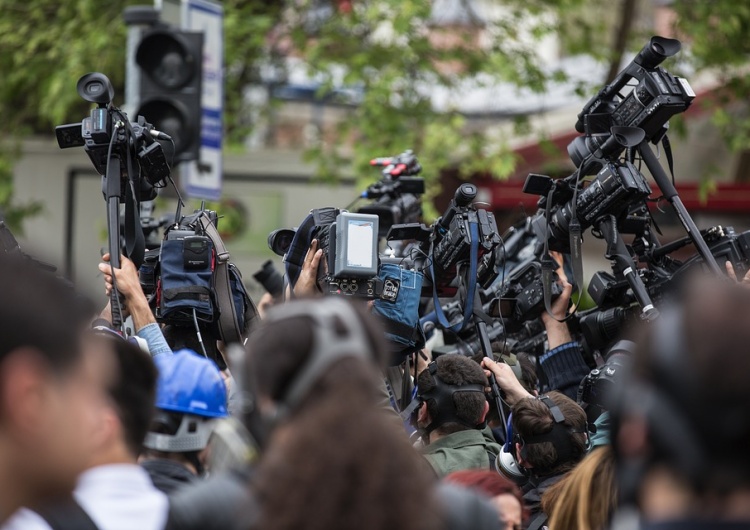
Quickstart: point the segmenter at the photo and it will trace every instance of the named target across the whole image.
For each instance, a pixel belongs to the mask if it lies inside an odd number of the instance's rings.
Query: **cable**
[[[208,358],[206,349],[203,341],[198,322],[195,308],[192,309],[193,322],[196,330],[198,341],[200,345],[204,357]]]

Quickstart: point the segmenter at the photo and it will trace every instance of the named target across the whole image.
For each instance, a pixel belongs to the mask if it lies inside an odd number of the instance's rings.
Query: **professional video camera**
[[[540,240],[548,240],[549,249],[567,253],[570,252],[570,230],[571,220],[576,217],[582,231],[597,224],[601,218],[613,216],[619,219],[623,214],[627,214],[631,206],[643,201],[651,194],[651,190],[644,176],[631,162],[607,162],[592,182],[584,189],[576,193],[574,181],[576,174],[556,183],[551,205],[547,196],[553,187],[553,180],[549,177],[533,174],[529,174],[523,189],[525,193],[541,195],[540,206],[546,209],[533,219],[532,224]]]
[[[77,85],[77,91],[82,98],[99,106],[91,110],[91,115],[83,119],[81,123],[56,126],[55,130],[59,148],[83,147],[99,175],[106,175],[113,164],[117,164],[120,180],[120,198],[126,197],[128,183],[132,181],[136,195],[139,200],[152,200],[157,196],[154,187],[162,184],[170,175],[170,169],[161,145],[156,139],[171,140],[166,134],[158,131],[140,115],[135,123],[129,121],[126,114],[111,104],[114,98],[114,89],[106,75],[99,73],[89,73],[80,78]],[[136,162],[138,171],[133,171]]]
[[[535,259],[520,266],[510,274],[499,291],[499,296],[492,300],[489,312],[490,316],[503,318],[507,332],[520,330],[524,322],[538,318],[544,310],[544,299],[541,264]],[[558,298],[562,292],[562,288],[557,282],[557,275],[554,273],[552,287],[552,300]]]
[[[156,130],[140,116],[135,123],[130,122],[126,114],[113,105],[114,90],[108,78],[100,73],[90,73],[81,77],[77,84],[78,94],[86,101],[97,104],[91,115],[78,124],[56,126],[56,135],[60,148],[78,147],[83,146],[96,170],[102,177],[102,189],[107,207],[108,245],[112,268],[120,268],[120,202],[125,203],[125,254],[139,267],[143,262],[145,250],[145,240],[139,217],[138,206],[140,200],[153,200],[156,196],[155,187],[163,184],[170,176],[170,169],[161,145],[154,139],[172,141],[169,136]],[[121,305],[115,283],[111,296],[113,328],[120,328],[122,323]]]
[[[430,228],[418,223],[394,225],[387,236],[387,240],[415,240],[421,243],[418,250],[412,257],[414,267],[425,272],[430,282],[425,288],[436,293],[440,297],[450,297],[456,294],[458,286],[455,282],[459,275],[457,269],[458,265],[469,265],[468,278],[486,289],[494,282],[498,275],[498,248],[501,242],[494,216],[483,209],[477,208],[472,204],[478,191],[475,185],[466,183],[459,186],[449,206],[443,215]]]
[[[358,209],[358,213],[378,215],[379,219],[379,237],[385,237],[393,225],[417,222],[421,219],[422,214],[421,195],[425,192],[424,179],[416,176],[421,172],[422,168],[414,154],[410,149],[401,154],[391,157],[382,157],[371,160],[370,165],[376,167],[382,167],[382,179],[368,187],[362,194],[361,198],[373,200],[373,202]]]
[[[663,138],[668,129],[668,120],[673,116],[686,110],[696,96],[687,80],[672,75],[659,66],[666,59],[673,56],[681,50],[681,44],[678,40],[654,36],[610,85],[606,86],[585,105],[578,117],[575,127],[577,131],[586,134],[569,143],[568,152],[571,159],[584,175],[599,171],[602,161],[611,160],[618,157],[627,145],[616,137],[626,128],[638,128],[644,131],[646,141],[656,144]],[[636,84],[629,93],[623,96],[621,92],[633,79]]]
[[[395,301],[398,291],[398,286],[390,285],[386,287],[378,277],[379,266],[378,257],[378,235],[379,219],[377,215],[354,213],[329,208],[312,211],[316,222],[314,236],[319,242],[318,246],[324,253],[318,271],[318,280],[327,294],[338,294],[362,297],[368,299],[383,298],[390,301]]]
[[[578,325],[585,349],[590,352],[603,351],[620,336],[623,330],[638,320],[639,308],[626,280],[617,278],[608,271],[599,271],[593,275],[587,291],[598,307],[578,314]],[[649,265],[640,272],[650,297],[657,304],[667,301],[670,295],[678,289],[681,282],[697,269],[707,269],[706,262],[699,253],[682,262],[669,255],[690,244],[691,238],[687,236],[673,242],[659,246],[649,246],[639,253],[639,260]],[[701,231],[702,238],[708,245],[712,256],[718,261],[732,263],[738,277],[743,277],[750,266],[750,230],[737,235],[732,227],[715,226]]]
[[[524,188],[524,192],[540,195],[540,210],[532,221],[536,234],[544,244],[542,255],[545,304],[548,310],[552,263],[546,255],[548,249],[571,253],[575,284],[582,282],[581,241],[583,231],[591,227],[594,235],[605,240],[607,247],[605,256],[613,261],[614,280],[625,282],[641,309],[641,318],[651,320],[659,316],[646,283],[653,271],[638,270],[629,249],[620,234],[632,230],[647,250],[659,244],[647,228],[652,222],[644,201],[651,195],[651,189],[643,175],[633,163],[637,153],[646,164],[665,198],[672,204],[690,237],[712,270],[720,270],[649,144],[663,141],[671,167],[671,152],[666,137],[669,118],[687,109],[695,96],[687,81],[672,75],[657,65],[680,50],[680,41],[654,36],[616,79],[585,105],[578,117],[576,129],[586,135],[575,140],[568,146],[568,154],[578,169],[571,176],[556,181],[539,175],[529,175]],[[588,186],[583,186],[580,176],[599,172]],[[637,82],[627,95],[620,94],[632,79]],[[628,152],[624,160],[619,157],[627,147]]]

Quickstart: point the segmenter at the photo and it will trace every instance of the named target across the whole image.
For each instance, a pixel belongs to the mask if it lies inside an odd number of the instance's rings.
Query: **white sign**
[[[184,189],[188,197],[212,200],[219,200],[221,196],[223,166],[222,162],[223,112],[223,9],[219,4],[206,0],[183,0],[182,9],[182,28],[188,31],[199,31],[204,33],[202,80],[202,106],[200,160],[184,164],[181,175]]]

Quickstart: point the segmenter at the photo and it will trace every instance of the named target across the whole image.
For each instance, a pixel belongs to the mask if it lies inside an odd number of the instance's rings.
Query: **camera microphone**
[[[172,137],[163,132],[159,131],[155,129],[150,129],[149,131],[150,135],[157,139],[161,140],[165,140],[169,141],[172,140]]]

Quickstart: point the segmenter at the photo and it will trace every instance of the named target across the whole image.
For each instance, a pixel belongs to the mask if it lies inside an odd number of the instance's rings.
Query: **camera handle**
[[[120,182],[121,162],[119,157],[110,153],[107,163],[106,173],[103,177],[102,186],[107,207],[108,245],[110,257],[110,264],[112,268],[121,268],[120,256],[121,252],[119,223],[120,219],[120,206],[121,186]],[[113,288],[110,294],[110,304],[113,329],[120,331],[123,323],[120,300],[120,296],[117,290],[113,270]]]
[[[475,328],[483,356],[494,360],[491,343],[487,329],[487,322],[475,311],[474,320],[475,318]],[[495,376],[490,372],[489,380],[492,397],[501,419],[503,427],[507,425],[507,421],[504,406],[503,397]],[[478,286],[475,300],[479,300]],[[481,310],[481,304],[479,309]]]
[[[644,140],[637,148],[642,158],[652,175],[657,185],[661,191],[665,199],[671,204],[683,226],[699,253],[713,273],[719,274],[723,273],[690,215],[681,200],[676,189],[669,178],[650,147],[648,140]]]
[[[614,269],[623,274],[635,296],[637,301],[641,308],[641,318],[645,321],[652,321],[659,316],[658,310],[654,307],[643,281],[637,272],[635,264],[617,228],[615,219],[611,216],[605,216],[597,222],[597,228],[603,236],[607,245],[606,257],[614,262]]]

